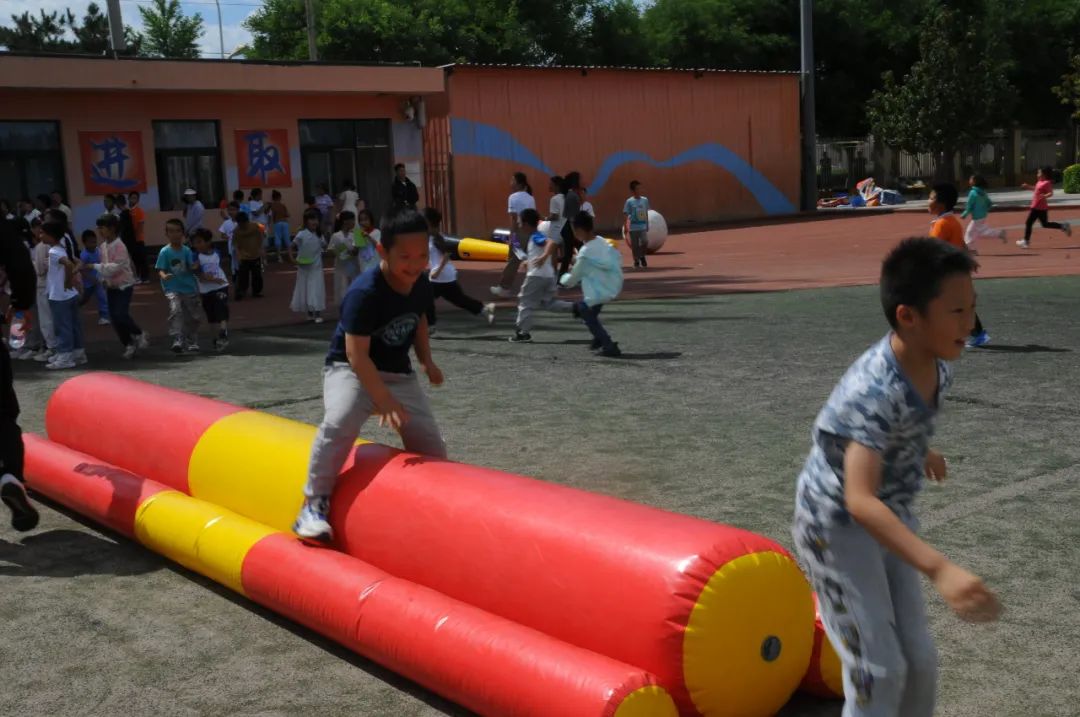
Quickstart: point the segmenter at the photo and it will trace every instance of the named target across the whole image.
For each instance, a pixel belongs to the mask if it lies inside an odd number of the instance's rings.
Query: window
[[[390,206],[390,189],[393,173],[390,121],[383,119],[366,120],[300,120],[299,127],[302,168],[305,194],[314,195],[319,184],[325,183],[335,197],[342,191],[344,182],[351,180],[356,184],[359,195],[377,216]]]
[[[67,197],[58,123],[50,121],[0,121],[0,197],[14,203],[25,196],[31,198],[57,190]]]
[[[217,121],[154,121],[153,125],[156,163],[161,209],[166,211],[182,209],[182,195],[187,188],[194,188],[204,204],[216,203],[224,194]]]

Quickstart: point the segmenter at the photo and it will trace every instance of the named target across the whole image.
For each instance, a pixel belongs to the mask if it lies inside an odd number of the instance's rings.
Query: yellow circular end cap
[[[695,706],[704,717],[764,717],[777,713],[801,682],[811,658],[814,634],[814,610],[811,589],[797,564],[789,557],[772,551],[742,555],[720,567],[707,582],[692,610],[683,640],[683,671],[686,687]]]
[[[626,696],[619,705],[613,717],[678,717],[678,711],[673,700],[667,691],[658,686],[647,686],[638,689]]]

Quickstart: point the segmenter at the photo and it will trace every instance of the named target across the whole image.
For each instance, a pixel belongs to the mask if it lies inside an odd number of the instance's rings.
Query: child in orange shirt
[[[934,185],[929,196],[929,212],[937,217],[932,224],[929,235],[953,245],[966,252],[970,251],[964,239],[964,226],[953,210],[958,202],[958,194],[955,185],[948,183]],[[967,347],[971,348],[985,346],[991,340],[976,312],[974,327],[967,342]]]

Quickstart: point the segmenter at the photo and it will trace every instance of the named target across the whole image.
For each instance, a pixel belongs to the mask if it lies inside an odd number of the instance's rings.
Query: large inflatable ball
[[[649,210],[649,228],[647,234],[647,254],[653,254],[659,251],[663,246],[668,236],[668,227],[666,221],[662,215],[654,210]]]

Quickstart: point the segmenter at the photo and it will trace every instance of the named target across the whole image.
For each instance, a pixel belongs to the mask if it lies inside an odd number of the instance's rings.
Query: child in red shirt
[[[1064,232],[1069,237],[1072,233],[1069,222],[1048,222],[1048,198],[1053,195],[1053,167],[1046,167],[1038,169],[1036,185],[1032,186],[1028,184],[1022,184],[1022,188],[1034,190],[1030,211],[1025,224],[1025,234],[1023,239],[1017,241],[1017,245],[1023,248],[1029,248],[1031,235],[1034,223],[1038,220],[1043,228],[1058,229]]]

